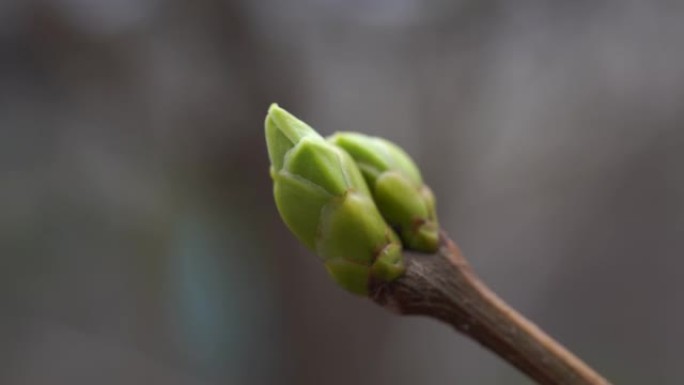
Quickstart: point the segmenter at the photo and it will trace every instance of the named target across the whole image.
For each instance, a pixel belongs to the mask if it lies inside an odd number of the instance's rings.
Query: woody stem
[[[375,283],[371,285],[371,298],[377,303],[393,311],[407,315],[423,315],[439,319],[478,342],[514,366],[541,385],[611,385],[608,381],[577,357],[508,305],[479,280],[457,246],[443,233],[440,241],[441,247],[436,254],[405,253],[406,272],[404,276],[389,283]]]

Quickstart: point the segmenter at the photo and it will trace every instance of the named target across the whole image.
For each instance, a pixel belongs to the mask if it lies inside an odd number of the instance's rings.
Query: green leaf
[[[360,264],[340,258],[332,259],[325,262],[326,269],[336,283],[345,289],[355,294],[365,296],[368,294],[368,284],[370,277],[371,271],[370,267],[364,264]]]
[[[396,243],[390,243],[383,249],[377,257],[372,267],[372,276],[383,281],[390,282],[404,274],[405,268],[401,250]]]
[[[319,186],[314,184],[303,178],[291,174],[287,172],[282,171],[274,175],[274,196],[278,210],[282,218],[288,227],[302,243],[312,250],[315,250],[316,235],[319,224],[322,209],[330,202],[333,196]]]
[[[340,197],[336,198],[326,205],[321,215],[321,220],[316,245],[316,251],[325,258],[343,258],[370,266],[375,260],[377,253],[397,238],[382,218],[371,198],[363,194],[351,191]]]

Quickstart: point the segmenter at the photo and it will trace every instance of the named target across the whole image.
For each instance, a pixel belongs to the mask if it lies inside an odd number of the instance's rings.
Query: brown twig
[[[505,303],[479,280],[457,246],[443,233],[440,250],[435,254],[404,253],[407,270],[405,276],[390,283],[379,283],[371,285],[371,297],[376,303],[401,314],[430,316],[445,322],[485,346],[542,385],[609,385],[610,383],[586,364]]]

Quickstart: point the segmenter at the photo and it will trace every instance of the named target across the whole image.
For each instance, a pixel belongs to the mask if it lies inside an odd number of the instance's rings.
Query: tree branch
[[[610,383],[586,364],[505,303],[479,280],[457,246],[443,232],[439,251],[435,254],[405,253],[406,275],[390,283],[371,283],[371,298],[377,303],[395,312],[407,315],[423,315],[435,318],[447,323],[486,347],[527,375],[541,385],[610,385]]]

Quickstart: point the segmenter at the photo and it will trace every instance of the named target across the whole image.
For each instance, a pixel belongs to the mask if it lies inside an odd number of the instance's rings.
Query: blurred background
[[[269,103],[276,101],[327,135],[338,130],[357,130],[390,138],[412,153],[437,196],[441,221],[486,282],[513,305],[618,384],[683,384],[684,327],[684,3],[673,1],[538,1],[298,0],[292,1],[160,0],[2,0],[0,8],[0,384],[20,384],[340,384],[531,384],[528,380],[487,351],[434,320],[397,317],[334,286],[315,257],[296,242],[279,219],[273,202],[262,124]]]

